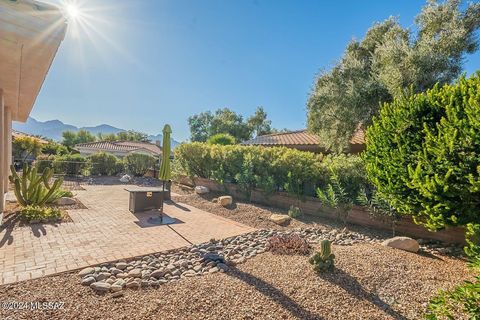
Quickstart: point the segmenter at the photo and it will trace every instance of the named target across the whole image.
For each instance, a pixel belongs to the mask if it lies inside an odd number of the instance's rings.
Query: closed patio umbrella
[[[163,191],[165,194],[165,186],[167,182],[171,179],[170,158],[171,150],[170,139],[172,131],[170,125],[166,124],[163,130],[162,158],[159,173],[159,178],[163,183]],[[148,219],[149,223],[154,224],[169,224],[177,222],[176,220],[164,215],[161,211],[159,217],[152,217]],[[162,198],[162,209],[163,207],[163,196]],[[169,200],[170,196],[168,194],[167,199]],[[166,192],[170,193],[170,189]]]
[[[172,131],[170,125],[166,124],[164,127],[163,132],[162,156],[161,166],[159,172],[159,179],[163,181],[163,188],[165,188],[165,182],[169,181],[171,178],[170,157],[171,149],[170,139]]]

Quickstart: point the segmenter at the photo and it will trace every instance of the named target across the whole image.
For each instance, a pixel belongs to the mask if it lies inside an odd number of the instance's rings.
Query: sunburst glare
[[[129,62],[143,68],[142,64],[129,53],[126,37],[135,29],[131,21],[127,21],[127,16],[130,9],[131,3],[127,1],[106,1],[84,0],[45,0],[60,7],[63,12],[68,24],[68,28],[65,45],[74,64],[82,69],[81,71],[86,72],[90,63],[95,63],[100,57],[107,65],[111,60],[112,54],[119,55]]]

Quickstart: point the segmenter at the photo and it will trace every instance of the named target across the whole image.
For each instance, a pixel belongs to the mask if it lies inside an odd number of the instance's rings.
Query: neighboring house
[[[32,163],[36,158],[37,157],[33,154],[29,154],[26,152],[19,153],[21,152],[17,150],[15,150],[15,143],[14,143],[16,139],[27,138],[36,139],[41,146],[48,144],[48,141],[46,140],[33,135],[14,130],[12,129],[12,136],[13,144],[12,148],[13,150],[13,162],[14,160],[16,166],[20,166],[25,162]]]
[[[77,144],[74,149],[80,152],[81,156],[86,156],[97,153],[102,152],[109,153],[121,158],[129,154],[134,153],[146,154],[151,156],[158,157],[162,154],[162,150],[158,143],[156,144],[146,142],[124,141],[99,141],[101,142],[96,142]]]
[[[39,137],[38,137],[34,135],[29,134],[12,129],[11,133],[13,139],[19,138],[28,137],[36,139],[42,144],[48,144],[48,141]]]
[[[310,133],[305,130],[292,131],[259,136],[255,138],[241,143],[244,145],[255,145],[269,147],[280,147],[280,146],[317,153],[325,153],[325,150],[320,145],[320,140],[318,136]],[[365,148],[365,143],[364,132],[362,129],[358,129],[354,134],[350,141],[348,153],[354,154],[362,152]]]
[[[26,122],[49,69],[52,63],[60,44],[64,39],[67,27],[66,21],[60,9],[55,6],[31,0],[22,0],[12,1],[0,0],[0,217],[4,207],[5,194],[8,190],[8,174],[12,156],[12,121]]]

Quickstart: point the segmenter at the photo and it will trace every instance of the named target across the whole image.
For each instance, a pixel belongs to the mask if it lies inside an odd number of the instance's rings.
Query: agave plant
[[[20,177],[15,170],[14,166],[11,166],[11,175],[9,178],[14,185],[14,190],[18,203],[24,207],[31,205],[36,206],[43,206],[47,203],[53,202],[58,196],[59,192],[58,192],[63,182],[63,178],[58,178],[51,186],[49,182],[53,174],[53,170],[50,168],[46,168],[42,174],[38,176],[37,168],[28,166],[27,164],[24,164],[23,169],[23,173]]]

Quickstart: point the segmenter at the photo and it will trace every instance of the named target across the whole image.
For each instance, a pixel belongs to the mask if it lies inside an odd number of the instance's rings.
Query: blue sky
[[[328,69],[341,55],[347,43],[353,38],[362,38],[372,23],[397,15],[404,26],[412,26],[414,17],[426,2],[418,0],[401,1],[389,0],[358,1],[230,0],[78,0],[78,5],[84,13],[82,29],[77,22],[72,24],[48,75],[31,115],[39,120],[57,119],[79,126],[90,126],[104,123],[127,129],[132,129],[152,134],[159,133],[166,122],[172,125],[174,137],[178,140],[189,139],[187,119],[190,115],[227,106],[247,117],[258,106],[263,106],[276,128],[300,129],[306,126],[306,102],[316,74],[321,69]],[[479,53],[466,57],[465,70],[469,74],[478,68],[480,57]]]

